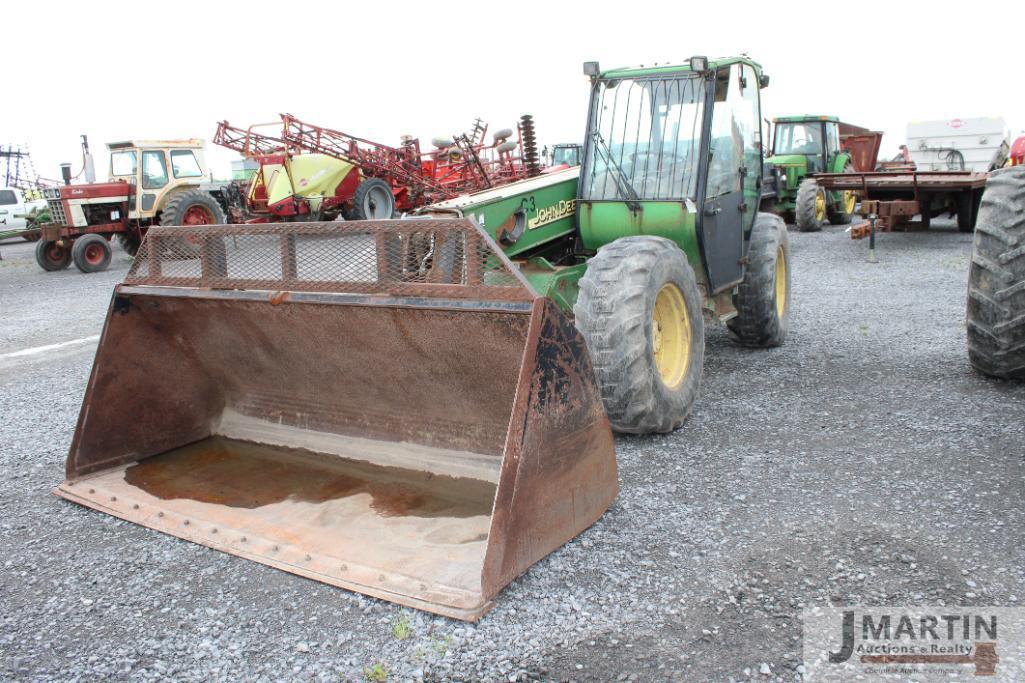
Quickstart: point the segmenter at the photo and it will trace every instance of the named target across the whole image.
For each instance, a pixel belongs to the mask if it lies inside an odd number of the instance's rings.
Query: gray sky
[[[5,49],[21,65],[5,90],[0,144],[28,142],[40,174],[58,178],[57,163],[68,160],[79,170],[78,134],[87,133],[98,161],[98,176],[106,177],[105,142],[130,138],[210,137],[221,118],[238,125],[274,120],[279,112],[393,145],[404,132],[418,136],[426,149],[431,137],[466,130],[477,115],[497,128],[511,127],[522,112],[534,114],[542,144],[578,140],[584,133],[587,86],[580,63],[597,59],[604,67],[683,61],[694,53],[715,56],[745,53],[762,63],[772,82],[763,93],[763,116],[804,113],[834,114],[849,122],[884,131],[883,156],[894,155],[909,120],[1003,116],[1016,136],[1025,125],[1024,54],[1014,34],[1025,21],[1025,2],[932,3],[872,2],[831,6],[821,2],[606,3],[509,2],[355,3],[331,2],[84,2],[60,7],[21,2],[5,5]],[[234,153],[207,145],[208,162],[223,176]]]

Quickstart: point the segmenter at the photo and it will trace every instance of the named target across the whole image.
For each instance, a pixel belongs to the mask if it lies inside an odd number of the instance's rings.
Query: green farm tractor
[[[581,167],[453,200],[425,209],[452,211],[474,218],[495,240],[539,294],[554,301],[575,324],[587,342],[608,417],[617,431],[635,433],[671,431],[683,424],[698,393],[704,350],[704,318],[725,323],[734,339],[747,346],[777,346],[785,339],[790,301],[789,246],[784,222],[770,213],[760,213],[763,162],[760,135],[760,89],[769,83],[759,64],[746,58],[708,59],[696,56],[686,64],[600,71],[596,63],[584,64],[592,85]]]
[[[827,192],[818,186],[812,174],[819,173],[842,173],[855,171],[854,159],[841,145],[841,127],[845,126],[835,116],[802,115],[774,118],[774,131],[771,155],[765,162],[776,169],[778,176],[778,196],[773,211],[783,216],[787,222],[795,222],[799,230],[807,232],[820,230],[824,221],[828,220],[830,224],[845,225],[851,222],[858,196],[853,191]]]

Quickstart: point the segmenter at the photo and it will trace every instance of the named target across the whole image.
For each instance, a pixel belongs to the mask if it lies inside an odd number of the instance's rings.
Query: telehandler
[[[789,245],[781,219],[761,212],[760,89],[769,83],[759,64],[745,57],[710,60],[696,56],[684,64],[601,71],[595,62],[584,65],[592,84],[582,166],[450,200],[401,220],[151,228],[124,283],[115,290],[58,495],[151,528],[334,585],[457,618],[475,620],[489,608],[500,588],[599,519],[618,493],[612,428],[630,433],[667,432],[684,424],[698,393],[704,356],[704,320],[724,321],[737,342],[772,347],[785,340],[790,304]],[[200,245],[198,256],[181,248],[183,236]]]

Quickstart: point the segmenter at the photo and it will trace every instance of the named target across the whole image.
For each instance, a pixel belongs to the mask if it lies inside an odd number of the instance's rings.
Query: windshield
[[[176,178],[195,177],[201,177],[203,174],[198,162],[191,150],[175,150],[170,152],[171,163],[173,174]]]
[[[121,152],[111,152],[111,176],[134,176],[136,171],[136,151],[123,151]]]
[[[579,146],[575,146],[555,147],[552,158],[552,166],[564,164],[571,166],[579,165]]]
[[[701,79],[697,75],[658,79],[602,81],[592,100],[593,127],[586,142],[585,169],[581,176],[582,195],[585,199],[610,200],[695,198],[702,115]]]
[[[774,151],[775,155],[790,154],[821,154],[823,150],[822,141],[822,127],[820,122],[789,123],[779,123],[776,127]]]

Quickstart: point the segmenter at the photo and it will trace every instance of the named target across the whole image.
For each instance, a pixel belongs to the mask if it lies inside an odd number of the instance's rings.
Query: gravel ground
[[[817,604],[970,604],[1014,606],[1025,600],[1025,521],[1022,503],[1025,385],[986,380],[972,372],[965,357],[964,308],[970,237],[937,220],[934,231],[881,235],[878,264],[867,263],[867,242],[852,242],[836,227],[819,234],[791,233],[794,304],[788,344],[770,352],[737,348],[718,327],[708,333],[704,389],[690,422],[672,435],[617,438],[622,494],[596,526],[540,563],[500,594],[496,608],[475,626],[447,620],[336,589],[166,536],[59,500],[50,493],[60,477],[96,343],[87,340],[37,355],[3,356],[14,351],[98,334],[112,285],[127,270],[128,258],[118,251],[109,274],[41,273],[32,261],[31,244],[0,244],[0,383],[3,399],[0,440],[0,677],[37,680],[104,680],[170,678],[182,680],[638,680],[800,680],[801,608]]]

